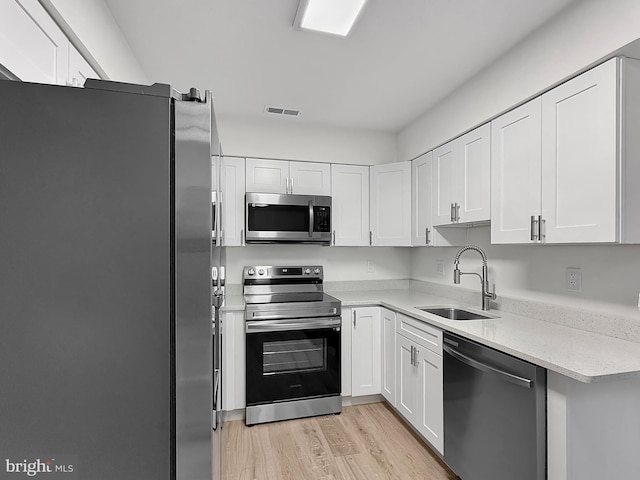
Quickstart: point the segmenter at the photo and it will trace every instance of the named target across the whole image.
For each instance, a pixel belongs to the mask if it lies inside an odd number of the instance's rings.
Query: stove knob
[[[321,270],[319,268],[315,268],[314,270],[314,274],[320,274]]]
[[[304,270],[304,274],[307,275],[309,275],[311,272],[312,271],[308,268]]]
[[[249,276],[251,276],[255,275],[255,270],[253,268],[249,268],[247,272]]]
[[[261,269],[258,270],[258,274],[260,275],[264,275],[265,271],[265,270],[261,268]]]

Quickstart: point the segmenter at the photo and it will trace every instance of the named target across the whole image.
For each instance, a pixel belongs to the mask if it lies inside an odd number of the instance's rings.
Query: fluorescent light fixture
[[[346,36],[349,32],[367,0],[300,0],[299,5],[294,22],[295,27],[323,32],[342,36]]]

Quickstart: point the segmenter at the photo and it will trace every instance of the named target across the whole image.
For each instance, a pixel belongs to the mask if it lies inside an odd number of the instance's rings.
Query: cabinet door
[[[331,195],[331,171],[330,164],[303,162],[290,162],[290,193],[296,194],[317,195]]]
[[[432,152],[427,153],[412,161],[412,245],[416,246],[429,245],[433,238],[433,228],[431,219],[432,211],[431,199],[432,187]]]
[[[331,168],[332,176],[331,180],[333,244],[337,246],[369,246],[369,166],[339,165],[333,164]]]
[[[541,98],[539,97],[492,121],[491,188],[492,193],[491,208],[491,242],[495,244],[506,243],[529,243],[538,238],[532,238],[532,226],[531,216],[537,220],[540,213],[542,187],[541,182],[542,163],[541,118]]]
[[[443,357],[419,345],[415,355],[418,365],[418,387],[419,409],[417,421],[414,425],[417,429],[440,453],[444,455],[443,421]]]
[[[459,157],[456,146],[455,140],[433,150],[432,179],[432,186],[433,190],[432,199],[432,222],[434,226],[439,225],[445,225],[453,223],[453,215],[452,213],[453,205],[457,200],[455,183],[461,179],[457,178],[459,169]]]
[[[246,361],[245,351],[246,347],[245,342],[245,320],[243,311],[228,311],[222,313],[222,403],[223,411],[228,411],[242,409],[246,407],[245,379],[246,375],[245,369]]]
[[[455,202],[459,205],[458,214],[458,223],[464,223],[486,221],[490,221],[490,164],[491,160],[490,125],[485,124],[463,135],[456,140],[460,154],[459,166],[462,170],[461,174],[455,179],[457,192]]]
[[[405,161],[396,163],[374,166],[370,168],[370,191],[371,201],[370,222],[372,234],[371,244],[378,246],[411,246],[411,162]]]
[[[289,173],[289,161],[246,158],[246,192],[271,193],[288,193]]]
[[[222,159],[221,178],[221,184],[222,198],[221,202],[222,212],[222,246],[239,246],[243,245],[244,237],[244,211],[245,179],[245,164],[243,158],[226,157]]]
[[[352,365],[351,361],[352,357],[351,347],[352,329],[352,319],[354,318],[352,314],[352,309],[348,308],[342,308],[341,329],[341,371],[342,393],[343,396],[352,396],[352,383],[351,379],[352,373]]]
[[[23,81],[65,85],[67,80],[69,60],[69,42],[66,36],[56,24],[37,0],[3,0],[0,4],[0,63],[6,68]]]
[[[382,373],[381,386],[382,394],[391,405],[395,406],[396,402],[395,394],[396,390],[395,386],[396,376],[395,362],[396,362],[395,344],[396,340],[396,313],[381,307],[382,335]]]
[[[73,86],[83,86],[86,79],[90,78],[99,79],[99,75],[93,69],[89,64],[75,48],[70,42],[69,44],[69,58],[68,77],[67,84]]]
[[[380,309],[377,307],[353,308],[352,347],[352,396],[372,395],[381,393],[381,338]]]
[[[415,346],[414,342],[401,335],[397,335],[396,340],[396,408],[414,427],[417,423],[419,408],[418,396],[419,392],[419,385],[418,366],[412,364],[412,353]]]
[[[618,140],[617,129],[619,121],[617,108],[618,88],[618,59],[613,59],[553,89],[542,96],[542,214],[547,243],[613,242],[617,240],[617,156]]]

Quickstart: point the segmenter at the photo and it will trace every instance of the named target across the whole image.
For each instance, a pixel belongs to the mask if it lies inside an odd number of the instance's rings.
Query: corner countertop
[[[640,343],[632,342],[497,310],[486,312],[499,318],[459,321],[449,320],[414,308],[432,305],[454,305],[481,312],[478,306],[464,304],[447,298],[409,289],[397,290],[329,291],[328,293],[340,299],[344,308],[366,305],[377,305],[382,306],[512,355],[584,383],[589,383],[640,376]]]
[[[414,308],[435,305],[446,305],[459,306],[481,313],[479,307],[448,298],[410,289],[387,290],[325,291],[329,294],[341,300],[343,308],[362,306],[382,306],[475,341],[584,383],[592,383],[633,377],[640,378],[640,343],[633,342],[497,310],[486,312],[498,318],[461,321],[449,320]],[[244,309],[243,295],[226,295],[223,311],[239,311]]]

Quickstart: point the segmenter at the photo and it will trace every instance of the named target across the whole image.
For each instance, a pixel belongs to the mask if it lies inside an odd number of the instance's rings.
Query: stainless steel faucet
[[[460,284],[460,275],[467,275],[469,274],[476,275],[480,278],[482,286],[482,310],[486,311],[489,310],[489,299],[496,300],[497,297],[495,291],[495,283],[493,286],[493,293],[489,289],[487,259],[486,255],[482,249],[476,246],[468,245],[459,250],[455,257],[453,277],[455,284]],[[461,272],[459,269],[459,260],[461,255],[468,250],[473,250],[477,252],[481,255],[483,263],[482,271],[482,275],[475,272]]]

